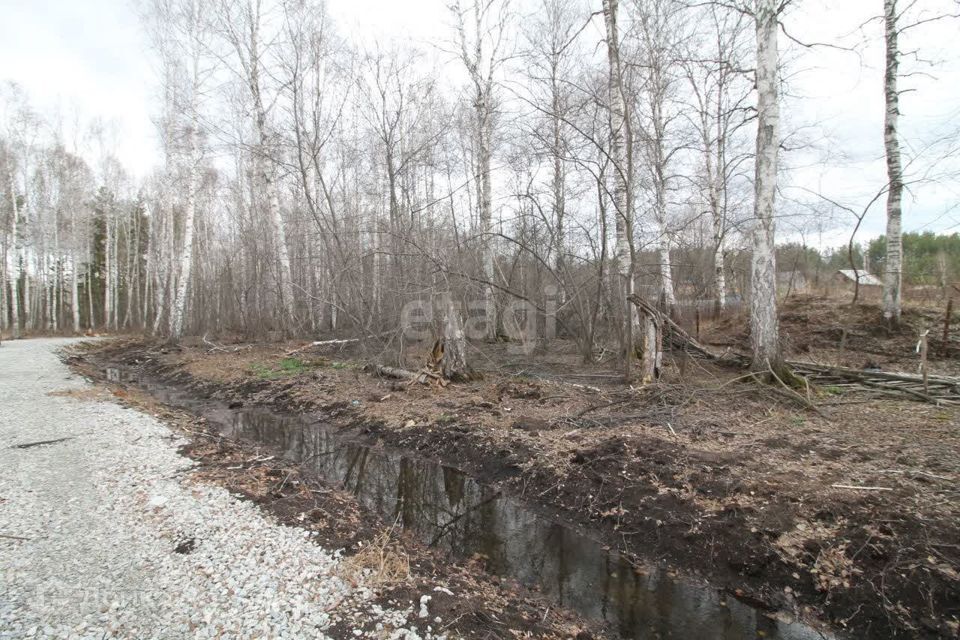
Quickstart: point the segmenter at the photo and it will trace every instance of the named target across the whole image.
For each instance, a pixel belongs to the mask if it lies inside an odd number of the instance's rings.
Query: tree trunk
[[[492,83],[477,84],[478,150],[479,196],[481,239],[481,265],[485,282],[483,290],[487,340],[497,340],[499,318],[498,320],[493,284],[495,276],[495,270],[493,250],[491,160],[492,117],[489,93],[492,89]]]
[[[106,234],[104,242],[105,265],[104,282],[104,326],[107,331],[112,330],[112,297],[113,293],[112,262],[113,236],[113,231],[111,223],[111,212],[105,210],[104,215],[106,216],[105,223]]]
[[[668,310],[672,310],[676,304],[670,255],[670,242],[667,212],[667,160],[664,148],[666,132],[666,125],[663,113],[664,89],[661,69],[654,72],[651,109],[653,124],[653,151],[654,159],[653,176],[655,196],[655,217],[659,230],[659,268],[663,300]]]
[[[16,187],[12,172],[8,176],[9,186],[12,208],[11,242],[9,252],[9,265],[7,271],[10,282],[11,335],[13,339],[20,339],[20,329],[19,298],[18,285],[20,266],[20,256],[18,246],[18,222],[19,212]]]
[[[95,308],[93,294],[93,287],[92,283],[93,277],[92,269],[93,261],[91,256],[86,275],[86,283],[88,307],[88,329],[92,332],[95,327]]]
[[[470,371],[467,364],[466,351],[466,342],[459,311],[450,295],[447,294],[444,327],[443,353],[441,364],[443,377],[449,380],[463,380],[470,378]]]
[[[725,274],[723,260],[723,250],[724,224],[718,182],[717,170],[714,166],[713,145],[708,134],[708,125],[704,117],[703,128],[703,140],[705,148],[704,160],[708,192],[708,203],[711,219],[711,229],[713,240],[713,258],[715,309],[718,316],[725,307],[726,289]],[[719,139],[717,145],[723,144]]]
[[[618,0],[603,0],[603,11],[605,23],[608,58],[608,93],[610,116],[610,156],[613,174],[612,197],[616,218],[615,228],[616,240],[614,260],[614,270],[619,276],[620,284],[613,289],[620,292],[616,299],[623,312],[623,328],[621,346],[624,362],[624,375],[628,380],[631,376],[631,365],[634,349],[633,342],[639,323],[639,316],[635,308],[626,299],[634,293],[634,255],[632,237],[633,224],[632,209],[632,177],[633,141],[623,84],[619,52],[619,40],[617,22]],[[644,352],[645,359],[655,355]]]
[[[899,60],[896,0],[884,0],[886,55],[886,63],[884,87],[885,101],[885,117],[884,140],[888,179],[886,243],[886,257],[883,284],[883,316],[891,326],[899,325],[901,313],[902,261],[901,210],[903,182],[898,129],[899,106],[898,75]]]
[[[557,66],[555,62],[551,68],[552,75],[551,82],[551,105],[552,111],[551,118],[553,139],[552,144],[553,166],[552,184],[553,190],[554,222],[554,268],[558,291],[558,304],[563,305],[566,301],[564,266],[566,242],[565,220],[566,208],[565,194],[564,144],[563,146],[560,94]]]
[[[751,268],[751,330],[752,368],[758,371],[777,370],[782,368],[782,355],[780,349],[776,291],[775,232],[775,201],[777,178],[779,142],[778,61],[777,31],[778,27],[777,0],[758,0],[756,6],[757,67],[756,82],[758,97],[758,123],[756,147],[755,214]]]
[[[642,354],[640,374],[642,384],[648,384],[658,379],[661,367],[662,351],[662,336],[660,324],[656,316],[644,313],[642,327]]]
[[[179,340],[183,334],[188,288],[190,280],[193,258],[193,241],[199,168],[197,132],[196,128],[197,124],[195,115],[192,120],[188,134],[188,178],[186,188],[186,198],[184,208],[184,237],[181,252],[179,279],[175,300],[171,313],[171,339]]]
[[[79,267],[75,249],[71,253],[71,269],[72,273],[71,282],[71,308],[73,332],[78,335],[81,331],[80,317],[79,280]]]

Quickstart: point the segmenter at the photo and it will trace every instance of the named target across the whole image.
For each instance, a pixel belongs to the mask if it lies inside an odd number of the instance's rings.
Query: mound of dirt
[[[876,366],[914,371],[918,365],[916,347],[920,333],[929,330],[929,360],[933,371],[950,375],[960,373],[960,320],[954,312],[952,336],[943,342],[945,309],[905,306],[899,327],[890,328],[884,319],[880,305],[866,302],[855,306],[822,296],[794,295],[781,306],[780,317],[782,338],[789,357],[857,368]],[[721,346],[729,346],[742,351],[749,349],[749,324],[744,317],[728,316],[716,321],[703,331],[702,338],[706,343]]]

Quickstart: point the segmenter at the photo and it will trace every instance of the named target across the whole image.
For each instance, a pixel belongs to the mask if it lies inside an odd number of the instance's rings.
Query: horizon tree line
[[[604,344],[616,342],[627,379],[638,353],[640,380],[659,375],[662,319],[680,311],[680,301],[701,300],[722,314],[733,293],[749,301],[754,368],[777,371],[783,365],[777,322],[776,225],[787,209],[796,216],[796,204],[777,197],[782,143],[780,34],[796,1],[774,0],[692,3],[681,0],[453,0],[447,5],[449,30],[433,56],[408,44],[352,42],[335,28],[321,0],[143,0],[140,9],[158,64],[161,165],[143,180],[133,180],[116,159],[116,133],[99,121],[86,128],[83,144],[69,143],[57,118],[42,118],[15,84],[3,87],[0,153],[3,288],[0,292],[0,323],[16,337],[22,331],[142,330],[176,340],[187,334],[236,332],[249,337],[348,334],[395,342],[404,304],[418,300],[436,309],[435,330],[457,362],[465,361],[463,326],[481,322],[485,340],[514,339],[552,313],[560,334],[576,341],[585,360],[593,360]],[[905,180],[899,145],[899,34],[921,22],[898,11],[896,0],[883,0],[886,117],[883,135],[888,174],[882,193],[887,203],[884,317],[898,323],[902,301],[901,201]],[[527,303],[537,317],[533,324],[511,311],[513,300]],[[737,256],[749,256],[749,275],[735,276]]]

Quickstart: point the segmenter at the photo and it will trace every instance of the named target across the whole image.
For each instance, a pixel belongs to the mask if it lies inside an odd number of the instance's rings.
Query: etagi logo
[[[144,590],[128,589],[102,579],[89,584],[72,583],[62,579],[52,578],[35,589],[30,598],[30,606],[37,611],[54,613],[66,609],[87,613],[102,612],[114,608],[127,607],[132,604],[141,605],[148,605],[152,603],[156,594]]]
[[[497,333],[508,338],[508,353],[529,354],[541,340],[550,340],[556,336],[556,316],[558,309],[558,295],[556,286],[546,286],[542,293],[543,304],[538,304],[531,298],[512,298],[492,309],[487,299],[471,299],[464,302],[453,298],[448,294],[434,296],[429,300],[421,299],[409,301],[401,308],[401,326],[404,338],[413,341],[427,341],[437,338],[449,312],[457,314],[465,338],[472,341],[484,341],[490,333],[488,323],[497,321]]]

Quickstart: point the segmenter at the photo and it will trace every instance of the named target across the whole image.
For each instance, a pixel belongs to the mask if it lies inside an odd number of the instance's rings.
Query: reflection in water
[[[774,621],[753,608],[690,581],[669,577],[657,567],[638,573],[624,557],[576,531],[535,514],[520,503],[456,470],[394,451],[347,442],[321,426],[295,417],[284,417],[264,411],[233,411],[220,407],[203,406],[198,410],[213,423],[222,425],[224,435],[259,442],[281,451],[288,459],[303,463],[304,469],[352,492],[361,504],[390,521],[398,521],[426,542],[463,558],[476,554],[486,557],[489,570],[537,588],[563,605],[589,618],[607,621],[625,638],[665,638],[743,640],[761,637],[796,640],[819,639],[826,636],[805,626]],[[163,387],[150,389],[170,403],[199,408],[185,396]]]

